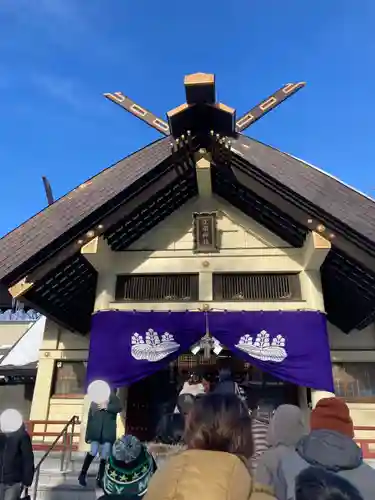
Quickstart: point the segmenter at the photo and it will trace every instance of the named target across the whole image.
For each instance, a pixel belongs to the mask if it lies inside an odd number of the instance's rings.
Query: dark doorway
[[[176,399],[176,385],[171,377],[169,367],[165,370],[162,370],[130,386],[128,394],[128,401],[126,415],[126,432],[134,435],[143,441],[152,441],[156,433],[156,427],[161,418],[164,414],[173,412]]]
[[[254,409],[258,406],[259,400],[266,401],[276,407],[282,404],[293,404],[298,406],[299,402],[298,395],[298,386],[277,379],[227,352],[223,352],[219,357],[213,355],[209,361],[198,355],[194,356],[189,354],[184,355],[164,369],[136,383],[129,387],[126,417],[126,431],[145,441],[150,441],[154,439],[158,423],[163,415],[173,412],[179,391],[189,374],[194,371],[202,374],[208,379],[212,388],[214,388],[219,368],[229,364],[235,380],[245,392],[249,408]]]

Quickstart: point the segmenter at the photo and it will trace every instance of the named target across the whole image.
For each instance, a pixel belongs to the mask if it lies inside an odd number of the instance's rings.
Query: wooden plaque
[[[193,222],[194,252],[201,253],[209,253],[218,251],[217,217],[217,212],[211,212],[209,213],[193,213]]]

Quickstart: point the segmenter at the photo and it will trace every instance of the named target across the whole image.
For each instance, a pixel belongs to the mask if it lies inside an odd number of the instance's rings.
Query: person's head
[[[187,393],[178,396],[177,402],[177,406],[178,410],[181,415],[187,415],[191,410],[194,404],[195,400],[195,399],[194,395]]]
[[[134,435],[125,435],[116,441],[113,445],[110,457],[106,466],[103,481],[103,490],[106,495],[117,495],[128,498],[143,495],[147,489],[148,483],[155,471],[155,462],[145,446]]]
[[[236,395],[228,394],[220,394],[210,393],[194,401],[194,405],[187,417],[184,438],[185,443],[189,449],[194,449],[226,452],[249,458],[253,455],[253,446],[251,430],[251,419],[245,407]]]
[[[297,476],[295,484],[295,500],[363,500],[363,498],[355,487],[345,479],[336,474],[317,467],[310,467],[305,469]]]
[[[191,385],[195,385],[201,383],[201,377],[198,373],[194,372],[189,374],[188,383]]]
[[[287,446],[295,446],[300,439],[306,432],[306,427],[304,423],[302,412],[299,407],[292,405],[286,404],[284,405],[280,405],[276,410],[270,422],[268,430],[268,444],[271,446],[276,446],[280,444]]]
[[[352,438],[354,437],[354,429],[353,422],[350,416],[350,412],[348,407],[344,400],[334,397],[321,399],[311,413],[310,422],[311,430],[332,430]]]
[[[259,400],[256,408],[253,412],[252,417],[255,419],[265,423],[269,423],[271,418],[273,415],[275,411],[275,404],[272,402],[264,399],[260,399],[262,400]]]

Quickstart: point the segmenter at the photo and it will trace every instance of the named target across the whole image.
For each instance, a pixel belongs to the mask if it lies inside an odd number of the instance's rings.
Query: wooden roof
[[[200,104],[194,112],[186,114],[186,105],[182,107],[169,127],[185,134],[181,137],[169,136],[146,147],[105,170],[48,207],[0,240],[0,282],[8,287],[24,279],[22,297],[42,313],[71,328],[84,333],[88,331],[95,295],[97,273],[80,253],[80,248],[95,235],[103,235],[114,252],[123,250],[198,193],[195,169],[194,154],[199,148],[205,148],[212,153],[211,175],[213,192],[226,200],[294,246],[302,246],[309,231],[316,230],[332,241],[332,248],[321,269],[323,288],[328,319],[346,332],[369,325],[375,319],[375,204],[373,200],[304,162],[234,131],[235,111],[220,111],[218,104]],[[200,124],[195,125],[195,117],[204,115],[207,121],[204,127]],[[265,113],[269,111],[269,105],[260,104],[256,109]],[[125,109],[122,93],[113,96]],[[224,136],[216,135],[217,130],[226,131]],[[283,88],[287,93],[292,83]],[[211,112],[204,114],[205,105]],[[194,111],[194,104],[187,107]]]
[[[50,245],[60,246],[60,242],[64,244],[69,240],[76,237],[85,230],[90,230],[96,221],[97,209],[102,211],[106,204],[116,205],[117,196],[121,198],[125,190],[132,185],[135,191],[137,187],[134,183],[170,156],[170,139],[162,139],[151,144],[113,165],[79,186],[34,216],[5,236],[0,241],[0,280],[8,276],[7,282],[17,281],[18,275],[13,281],[12,276],[13,271],[20,268],[24,265],[30,270],[29,266],[24,264],[32,262],[39,253],[45,251],[45,259],[49,256]],[[38,263],[44,259],[42,254],[41,258]]]
[[[232,141],[233,147],[238,153],[242,157],[249,163],[287,187],[291,190],[337,219],[348,225],[352,230],[363,236],[375,242],[375,202],[369,197],[346,185],[337,179],[318,169],[294,157],[248,137],[241,135]]]

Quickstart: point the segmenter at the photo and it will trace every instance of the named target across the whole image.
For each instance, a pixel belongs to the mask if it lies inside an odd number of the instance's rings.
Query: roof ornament
[[[288,83],[278,90],[273,94],[240,117],[236,122],[236,132],[239,133],[246,129],[262,117],[305,86],[306,82],[301,82],[297,83]]]
[[[46,196],[48,205],[50,205],[54,203],[54,199],[51,186],[49,181],[46,176],[42,176],[42,179]]]
[[[186,75],[184,79],[186,102],[167,112],[168,123],[135,102],[121,92],[107,93],[103,95],[166,136],[171,135],[176,138],[182,136],[188,129],[192,130],[192,135],[206,135],[212,129],[224,136],[234,136],[247,128],[306,85],[305,82],[289,83],[285,85],[273,94],[236,120],[236,110],[222,103],[218,102],[216,98],[215,75],[199,72],[192,74]]]
[[[167,122],[159,118],[151,112],[144,108],[140,106],[128,97],[120,92],[113,93],[105,93],[104,96],[110,100],[121,106],[121,107],[146,123],[161,133],[166,136],[170,135],[170,131]]]

